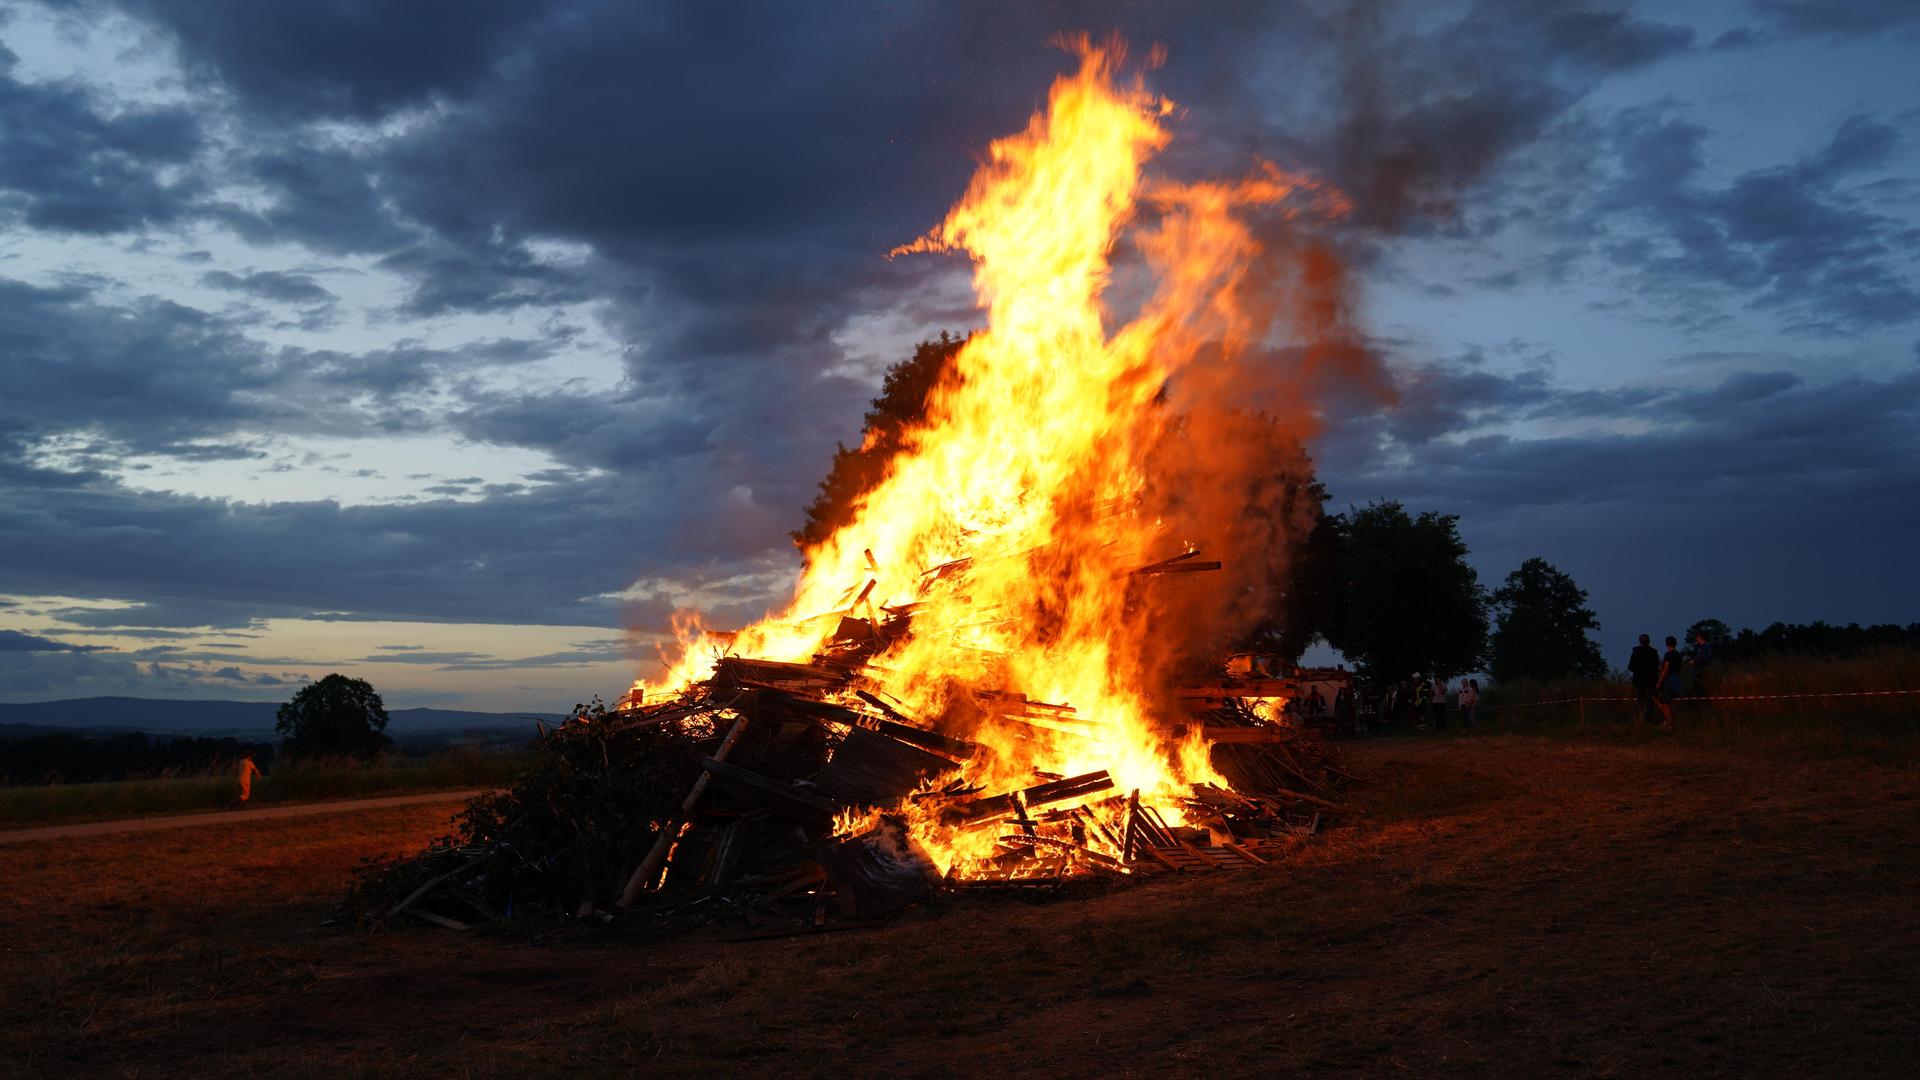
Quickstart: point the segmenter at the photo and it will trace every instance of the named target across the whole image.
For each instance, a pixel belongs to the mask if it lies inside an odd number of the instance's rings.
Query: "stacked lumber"
[[[724,919],[760,936],[870,925],[942,892],[1027,892],[1060,888],[1070,881],[1122,881],[1162,873],[1203,873],[1259,867],[1337,810],[1338,774],[1321,734],[1267,721],[1237,700],[1195,714],[1225,787],[1201,784],[1171,802],[1163,792],[1152,806],[1099,770],[1073,776],[1037,775],[1022,785],[994,791],[969,779],[969,766],[992,752],[911,716],[862,675],[864,660],[888,638],[890,626],[858,620],[811,664],[782,663],[730,656],[718,659],[709,678],[666,700],[609,710],[595,702],[540,738],[536,766],[509,791],[476,800],[457,831],[418,859],[368,870],[348,906],[369,925],[406,919],[453,929],[589,918],[668,931]],[[1017,693],[976,689],[967,708],[1058,733],[1088,724],[1070,706],[1032,701]],[[929,828],[966,840],[970,858],[942,863],[915,838]]]

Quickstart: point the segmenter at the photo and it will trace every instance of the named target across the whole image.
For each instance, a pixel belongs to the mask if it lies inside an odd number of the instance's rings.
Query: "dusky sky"
[[[1329,180],[1354,200],[1339,241],[1357,271],[1357,319],[1398,386],[1397,407],[1330,398],[1315,455],[1336,509],[1384,497],[1456,515],[1489,587],[1530,555],[1547,557],[1588,589],[1614,663],[1635,634],[1677,632],[1693,621],[1911,621],[1920,617],[1920,259],[1920,4],[1770,0],[1706,3],[700,3],[0,1],[0,701],[115,694],[272,699],[334,669],[370,678],[393,705],[549,710],[626,688],[678,606],[742,620],[783,598],[798,562],[786,536],[889,365],[925,336],[978,325],[961,264],[882,255],[940,219],[991,138],[1020,128],[1071,59],[1046,44],[1054,31],[1084,29],[1168,47],[1150,85],[1182,105],[1165,170],[1243,173],[1260,157]]]

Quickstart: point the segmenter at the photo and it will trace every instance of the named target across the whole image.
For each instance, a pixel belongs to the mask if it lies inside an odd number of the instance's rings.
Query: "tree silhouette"
[[[392,740],[383,733],[390,720],[379,695],[367,681],[334,673],[303,688],[277,711],[276,730],[283,736],[281,751],[291,758],[338,754],[371,759],[391,746]]]
[[[1323,638],[1353,662],[1361,676],[1375,683],[1399,680],[1417,672],[1449,677],[1478,668],[1488,632],[1485,598],[1475,572],[1465,559],[1469,551],[1457,532],[1457,516],[1427,512],[1413,518],[1399,502],[1383,501],[1322,520],[1326,531],[1319,541],[1326,548],[1318,557],[1330,560],[1334,572],[1316,587],[1324,591]]]
[[[1488,652],[1488,672],[1496,680],[1531,679],[1548,680],[1572,677],[1602,678],[1608,670],[1597,644],[1587,635],[1599,627],[1594,613],[1585,606],[1588,595],[1570,576],[1541,558],[1533,557],[1512,572],[1490,597],[1496,621]]]
[[[901,447],[905,433],[924,418],[934,389],[953,376],[953,360],[967,339],[943,331],[938,339],[920,342],[911,357],[888,368],[880,396],[874,399],[863,420],[862,443],[854,448],[838,445],[827,477],[819,484],[819,492],[807,509],[804,524],[792,534],[795,544],[804,548],[820,542],[851,520],[855,503],[883,479],[888,464]]]
[[[1686,630],[1683,641],[1689,643],[1693,642],[1699,634],[1705,633],[1709,641],[1716,649],[1733,641],[1733,633],[1730,627],[1719,619],[1708,618],[1697,621]]]

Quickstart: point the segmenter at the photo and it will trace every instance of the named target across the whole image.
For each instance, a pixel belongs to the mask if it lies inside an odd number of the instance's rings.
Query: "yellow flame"
[[[1286,199],[1302,184],[1269,166],[1243,182],[1184,184],[1143,181],[1143,165],[1168,143],[1172,104],[1119,74],[1125,47],[1078,38],[1079,70],[1055,81],[1046,108],[1020,133],[996,141],[964,196],[938,228],[894,253],[959,251],[973,259],[974,286],[989,323],[957,352],[954,378],[934,391],[924,423],[907,432],[885,479],[862,499],[850,524],[806,553],[806,567],[788,609],[736,634],[725,648],[744,656],[805,662],[827,644],[837,621],[806,618],[846,607],[848,587],[874,579],[873,604],[916,603],[909,634],[874,659],[876,682],[914,716],[990,747],[967,775],[993,792],[1032,785],[1036,773],[1074,775],[1106,768],[1120,791],[1172,797],[1203,781],[1220,783],[1197,731],[1172,739],[1164,640],[1196,629],[1168,623],[1188,616],[1154,598],[1161,584],[1127,575],[1128,568],[1180,554],[1206,521],[1235,516],[1245,507],[1197,506],[1153,465],[1179,437],[1184,414],[1166,403],[1168,383],[1204,355],[1234,354],[1265,331],[1266,321],[1242,296],[1261,243],[1235,213]],[[917,837],[946,866],[990,853],[993,830],[947,829],[931,811],[907,809]],[[1132,274],[1150,281],[1127,306],[1132,316],[1110,331],[1105,298],[1115,278],[1115,252],[1125,243]],[[704,675],[698,636],[682,633],[680,653],[650,692],[670,691]],[[1007,690],[1074,709],[1065,720],[1044,711],[982,707],[969,692]],[[1221,606],[1246,582],[1229,573],[1208,586]]]

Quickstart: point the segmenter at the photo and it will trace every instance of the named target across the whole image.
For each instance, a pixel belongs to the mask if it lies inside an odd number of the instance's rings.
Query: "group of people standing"
[[[1443,676],[1417,674],[1409,678],[1390,684],[1363,704],[1355,733],[1365,733],[1367,718],[1383,725],[1405,725],[1419,729],[1447,730],[1451,710],[1457,708],[1463,730],[1478,731],[1478,708],[1481,692],[1477,679],[1463,679],[1455,691]],[[1454,699],[1450,707],[1449,696]]]
[[[1641,634],[1629,657],[1627,668],[1630,675],[1642,723],[1653,724],[1658,714],[1660,726],[1671,727],[1673,703],[1683,697],[1707,698],[1706,673],[1712,661],[1712,647],[1705,633],[1697,633],[1693,644],[1685,650],[1680,649],[1677,639],[1670,635],[1665,638],[1665,653],[1658,652],[1651,646],[1649,634]]]

